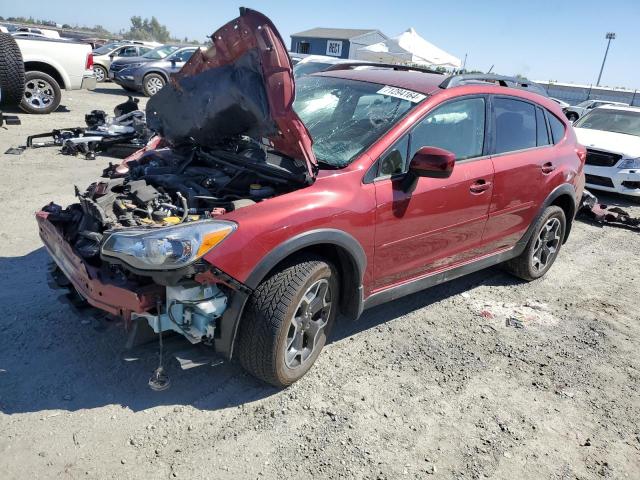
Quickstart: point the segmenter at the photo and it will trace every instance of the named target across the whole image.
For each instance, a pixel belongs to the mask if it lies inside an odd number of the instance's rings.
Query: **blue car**
[[[166,45],[157,48],[140,57],[121,59],[113,62],[110,67],[109,75],[112,80],[126,90],[141,92],[148,96],[154,95],[168,82],[170,75],[179,71],[185,63],[199,47],[195,46]]]

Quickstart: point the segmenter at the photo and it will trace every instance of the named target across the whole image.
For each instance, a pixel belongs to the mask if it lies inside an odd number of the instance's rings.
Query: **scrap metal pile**
[[[114,108],[114,117],[109,117],[103,110],[93,110],[85,116],[86,127],[75,127],[55,130],[27,137],[26,146],[9,149],[5,154],[20,154],[27,148],[37,148],[55,146],[61,147],[61,153],[67,155],[74,155],[83,154],[88,161],[95,159],[96,153],[103,152],[119,158],[124,158],[144,147],[152,136],[152,132],[147,128],[145,112],[138,109],[138,99],[131,98]],[[49,139],[46,141],[36,141],[40,139]]]

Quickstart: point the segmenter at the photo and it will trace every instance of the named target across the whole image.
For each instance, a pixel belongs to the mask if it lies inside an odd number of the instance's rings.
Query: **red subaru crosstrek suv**
[[[294,80],[287,51],[274,25],[260,13],[242,8],[240,16],[212,34],[213,48],[195,54],[176,77],[147,104],[147,122],[158,135],[146,148],[109,169],[66,209],[52,203],[37,213],[40,235],[56,265],[51,271],[59,286],[68,288],[90,305],[123,318],[128,327],[143,321],[157,333],[175,331],[194,343],[204,342],[228,359],[236,357],[251,374],[277,386],[287,386],[304,375],[319,356],[339,312],[346,318],[357,319],[364,309],[492,265],[501,264],[521,279],[533,280],[547,273],[568,236],[584,186],[584,151],[558,105],[519,82],[495,84],[495,77],[445,76],[403,67],[359,65],[357,69],[347,66]]]

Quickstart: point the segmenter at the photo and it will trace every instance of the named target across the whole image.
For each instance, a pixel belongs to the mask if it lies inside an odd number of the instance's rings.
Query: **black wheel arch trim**
[[[261,282],[277,265],[297,252],[309,247],[327,245],[338,247],[348,253],[357,281],[357,285],[353,285],[354,293],[351,298],[347,300],[346,312],[349,317],[356,318],[360,316],[364,307],[363,290],[363,278],[367,263],[366,255],[360,243],[351,235],[343,230],[333,229],[316,229],[304,232],[288,239],[266,254],[253,270],[243,284],[251,290],[255,289]],[[242,291],[235,291],[228,307],[219,322],[219,334],[215,340],[215,348],[217,352],[228,359],[232,359],[237,332],[245,306],[250,294]]]

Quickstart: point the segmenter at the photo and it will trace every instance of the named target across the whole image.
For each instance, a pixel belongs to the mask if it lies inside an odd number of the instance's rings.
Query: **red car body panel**
[[[444,77],[424,73],[381,70],[328,71],[319,75],[369,81],[384,81],[391,85],[432,94],[348,166],[338,171],[321,170],[315,185],[225,215],[242,226],[224,244],[205,255],[204,259],[240,281],[245,281],[259,262],[277,246],[300,233],[318,228],[335,228],[350,234],[360,243],[368,259],[363,281],[365,296],[444,269],[458,266],[514,246],[539,212],[544,200],[556,186],[567,183],[574,187],[576,203],[582,193],[581,174],[583,165],[576,152],[575,136],[569,123],[563,120],[567,134],[556,146],[534,148],[528,151],[503,155],[499,163],[490,157],[457,163],[449,179],[421,178],[414,192],[407,195],[394,186],[394,180],[381,180],[367,185],[362,179],[375,160],[430,111],[445,101],[467,95],[504,95],[523,98],[545,107],[562,120],[563,116],[557,104],[532,92],[491,85],[472,85],[433,91]],[[471,185],[483,178],[491,186],[481,193],[470,192]],[[558,168],[544,176],[540,169],[550,156]],[[509,178],[508,166],[516,166],[516,181]]]
[[[203,71],[232,63],[251,49],[258,49],[269,105],[271,117],[278,126],[278,133],[270,138],[276,150],[292,158],[305,161],[311,178],[313,177],[317,163],[312,150],[312,140],[306,127],[291,107],[295,98],[295,87],[291,61],[284,43],[273,23],[264,14],[242,7],[240,17],[228,22],[211,35],[213,46],[203,52],[199,50],[193,54],[180,71],[171,78],[176,87],[180,78],[197,74]]]

